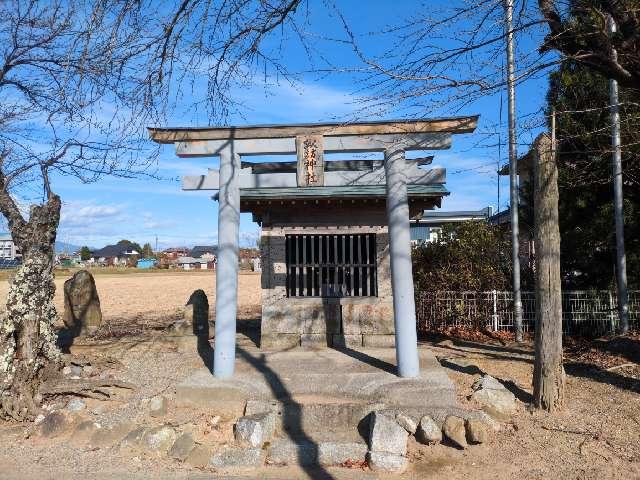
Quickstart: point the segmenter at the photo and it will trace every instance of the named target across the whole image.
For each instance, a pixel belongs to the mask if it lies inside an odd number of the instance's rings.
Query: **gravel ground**
[[[520,399],[518,412],[489,443],[460,451],[444,445],[424,446],[410,441],[410,471],[398,478],[447,479],[625,479],[640,478],[640,383],[638,378],[640,339],[636,336],[571,348],[565,362],[567,377],[565,411],[551,415],[531,413],[525,407],[531,396],[532,357],[530,345],[519,346],[508,342],[482,343],[452,339],[422,343],[421,348],[431,348],[456,384],[460,403],[470,408],[477,407],[468,399],[473,381],[485,372],[503,381]],[[73,353],[98,364],[110,359],[99,373],[135,383],[136,390],[113,390],[115,396],[109,401],[88,400],[84,416],[107,426],[124,421],[135,423],[167,422],[182,429],[193,429],[200,442],[213,444],[231,439],[231,424],[224,419],[214,427],[208,427],[216,412],[204,410],[178,409],[172,405],[175,384],[203,363],[192,345],[179,345],[159,329],[147,329],[137,336],[100,340],[99,346],[83,347],[81,342],[72,348]],[[0,423],[0,479],[117,478],[218,478],[209,470],[196,469],[164,458],[124,457],[115,449],[78,448],[70,444],[68,436],[50,440],[28,434],[32,426]],[[101,275],[96,277],[106,319],[111,323],[138,325],[152,318],[166,326],[195,288],[204,288],[212,303],[214,276],[208,273],[153,275]],[[321,473],[271,467],[241,478],[300,478],[345,479],[382,478],[360,469],[331,469]],[[240,276],[241,311],[246,319],[255,318],[260,308],[259,275]],[[147,401],[157,393],[169,397],[169,412],[163,420],[149,419]]]

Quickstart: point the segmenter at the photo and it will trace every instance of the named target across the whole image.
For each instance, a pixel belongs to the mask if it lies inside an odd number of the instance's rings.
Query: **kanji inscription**
[[[299,187],[318,186],[324,185],[324,170],[323,147],[322,136],[315,135],[313,136],[301,136],[296,138],[296,144],[298,157],[297,168],[297,183]]]

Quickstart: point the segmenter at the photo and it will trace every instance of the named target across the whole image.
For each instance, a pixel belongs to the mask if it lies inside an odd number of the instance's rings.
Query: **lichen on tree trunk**
[[[533,387],[534,407],[548,411],[556,411],[564,407],[565,374],[562,362],[562,315],[560,257],[560,239],[558,217],[558,200],[557,167],[553,153],[551,139],[545,134],[541,134],[534,143],[535,170],[534,175],[535,244],[536,253],[535,260],[536,324],[535,355],[533,379]]]
[[[53,328],[57,315],[53,300],[55,289],[53,270],[55,240],[60,214],[60,198],[51,194],[46,204],[32,206],[28,222],[9,219],[10,229],[15,242],[22,250],[23,262],[11,282],[6,304],[6,311],[0,322],[0,418],[23,420],[33,419],[37,413],[39,405],[38,387],[43,380],[59,367],[60,360]]]

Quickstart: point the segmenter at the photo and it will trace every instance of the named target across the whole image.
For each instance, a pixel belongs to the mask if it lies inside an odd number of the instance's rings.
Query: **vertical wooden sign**
[[[297,164],[297,184],[299,187],[320,186],[324,186],[324,169],[323,146],[323,137],[320,135],[310,135],[306,136],[300,136],[296,137]]]

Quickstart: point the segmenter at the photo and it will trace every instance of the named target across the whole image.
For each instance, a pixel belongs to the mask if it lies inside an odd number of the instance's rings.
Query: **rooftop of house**
[[[108,245],[100,249],[96,250],[91,253],[94,258],[106,257],[104,258],[112,257],[116,257],[130,255],[138,255],[139,253],[131,247],[131,245],[123,243],[112,245]]]
[[[415,223],[430,224],[436,224],[458,222],[473,220],[488,220],[493,214],[493,207],[489,206],[476,211],[472,210],[456,211],[439,211],[425,210],[422,215],[422,218],[411,221]]]
[[[205,254],[217,255],[218,247],[212,245],[210,246],[194,246],[190,251],[190,257],[197,258],[201,257]]]

